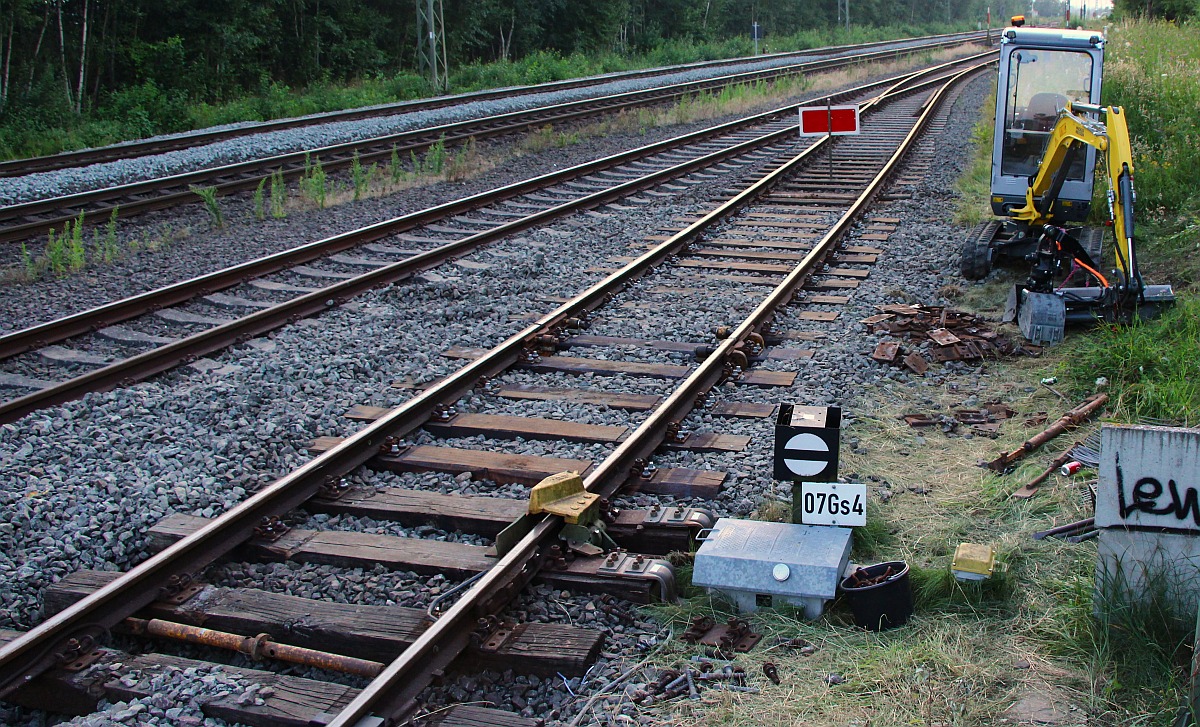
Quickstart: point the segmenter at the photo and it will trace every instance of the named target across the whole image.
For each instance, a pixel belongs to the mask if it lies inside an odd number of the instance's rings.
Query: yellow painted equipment
[[[1028,281],[1011,292],[1004,320],[1017,322],[1023,334],[1036,343],[1053,344],[1063,339],[1065,324],[1101,320],[1119,322],[1156,313],[1175,300],[1170,285],[1146,285],[1139,272],[1134,237],[1134,161],[1124,109],[1099,105],[1105,38],[1096,31],[1027,28],[1017,26],[1002,31],[993,143],[990,202],[994,213],[1004,219],[982,223],[968,237],[961,251],[961,273],[974,281],[987,276],[998,258],[1032,263]],[[1089,220],[1099,160],[1107,182],[1108,223],[1114,234],[1114,265],[1106,272],[1101,252],[1106,228],[1069,226]]]
[[[529,514],[548,514],[562,516],[567,524],[589,525],[597,519],[599,512],[600,495],[588,492],[584,489],[581,476],[574,472],[565,472],[549,476],[541,481],[530,491]]]
[[[997,568],[997,564],[995,559],[996,553],[995,546],[969,543],[960,543],[957,548],[950,568],[955,578],[961,581],[980,581],[991,577]]]

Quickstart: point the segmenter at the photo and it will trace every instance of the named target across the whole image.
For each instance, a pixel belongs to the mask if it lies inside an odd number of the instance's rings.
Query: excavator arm
[[[1116,245],[1116,261],[1118,269],[1127,284],[1138,285],[1138,275],[1133,241],[1134,221],[1133,161],[1129,133],[1122,107],[1105,107],[1069,102],[1061,112],[1051,132],[1039,167],[1026,192],[1026,203],[1010,212],[1011,218],[1031,229],[1038,229],[1050,222],[1058,196],[1075,155],[1081,152],[1084,145],[1092,146],[1105,155],[1109,187],[1108,198]],[[1099,115],[1103,120],[1094,120],[1081,116],[1079,112]]]

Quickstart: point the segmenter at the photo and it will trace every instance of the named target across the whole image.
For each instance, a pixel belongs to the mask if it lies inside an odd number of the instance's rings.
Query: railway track
[[[965,41],[961,38],[940,41],[904,51],[872,51],[826,60],[807,62],[636,91],[569,102],[339,144],[46,199],[25,202],[0,208],[0,242],[23,240],[82,218],[85,224],[107,222],[115,209],[122,218],[199,201],[193,187],[213,188],[222,195],[252,189],[273,174],[282,174],[285,179],[301,178],[316,160],[327,171],[350,167],[356,160],[363,165],[422,153],[438,142],[451,148],[470,139],[494,138],[553,124],[567,123],[623,110],[674,101],[687,96],[714,91],[733,85],[768,81],[795,74],[815,72],[977,41],[983,37],[977,34]]]
[[[711,210],[650,241],[650,248],[631,259],[613,260],[605,278],[547,312],[491,350],[450,350],[469,362],[391,410],[357,406],[348,415],[371,423],[350,437],[314,443],[315,458],[214,520],[173,517],[155,529],[156,555],[126,574],[76,574],[54,589],[57,613],[25,635],[2,634],[0,687],[6,699],[51,708],[89,710],[100,693],[111,699],[149,698],[154,674],[165,668],[203,670],[203,663],[177,657],[148,655],[136,658],[97,646],[103,629],[183,635],[189,620],[200,621],[261,657],[277,657],[287,649],[253,633],[281,633],[294,661],[372,676],[361,688],[239,667],[230,669],[244,689],[258,684],[257,698],[214,697],[205,704],[206,713],[248,723],[358,725],[375,715],[390,724],[415,714],[421,692],[465,651],[513,666],[520,655],[542,666],[581,669],[600,647],[595,636],[502,621],[503,608],[535,577],[560,587],[619,589],[625,598],[671,597],[671,569],[657,557],[709,520],[706,512],[671,508],[612,514],[607,532],[629,552],[578,553],[559,542],[565,516],[538,512],[522,517],[524,502],[496,498],[435,497],[428,487],[355,488],[345,478],[362,465],[405,472],[428,470],[527,484],[560,470],[577,470],[588,493],[610,500],[632,486],[646,492],[699,495],[720,488],[721,473],[653,467],[663,447],[697,451],[737,448],[738,438],[700,430],[693,409],[711,417],[769,417],[771,409],[738,404],[738,389],[787,385],[787,375],[755,369],[756,361],[802,357],[787,341],[798,338],[772,325],[786,305],[798,306],[819,321],[867,276],[883,249],[840,243],[856,222],[863,226],[858,243],[874,240],[892,224],[869,211],[925,129],[936,125],[953,87],[983,67],[979,64],[932,78],[905,80],[862,105],[865,135],[849,141],[822,139],[774,166]],[[451,606],[433,611],[432,624],[394,606],[382,614],[360,607],[306,606],[319,623],[291,619],[301,606],[278,595],[189,584],[180,574],[197,574],[242,543],[242,556],[332,563],[386,562],[389,567],[451,570],[464,586]],[[426,521],[495,539],[493,558],[457,543],[284,528],[278,519],[298,507],[317,512],[355,513],[402,522]],[[664,296],[712,300],[716,289],[729,305],[723,316],[735,323],[715,342],[654,330],[629,337],[622,311],[659,309]],[[492,414],[512,401],[565,400],[630,412],[624,427]],[[591,443],[602,457],[571,462],[503,453],[505,440],[538,437]],[[564,378],[581,375],[647,377],[666,382],[657,396],[632,395],[613,388],[562,388]],[[533,721],[495,710],[461,707],[438,715],[441,724],[533,725]],[[693,354],[698,364],[648,362],[629,350]],[[590,358],[563,355],[597,348],[614,350]],[[73,672],[48,668],[93,660]],[[549,386],[527,383],[532,375],[548,377]],[[454,411],[463,400],[484,411]]]
[[[667,67],[614,73],[579,79],[570,79],[534,85],[489,89],[466,93],[400,102],[294,118],[266,121],[236,128],[204,131],[161,139],[153,139],[30,158],[0,161],[0,178],[17,176],[158,154],[255,134],[342,121],[352,121],[433,109],[492,99],[589,87],[615,81],[654,77],[683,71],[727,67],[754,61],[766,61],[860,51],[903,43],[899,41],[882,41],[785,53],[768,54],[752,58],[726,59],[698,62]],[[981,35],[975,31],[932,36],[918,40],[940,43],[959,42],[978,39]]]
[[[504,236],[613,201],[716,164],[759,164],[793,143],[795,106],[787,106],[376,224],[0,337],[0,359],[16,358],[14,371],[33,365],[48,372],[86,369],[66,380],[41,379],[22,374],[9,374],[2,382],[28,392],[0,404],[0,422],[10,421],[43,407],[130,384],[304,317],[317,314],[368,289],[402,280],[463,255]],[[837,101],[857,102],[899,81],[898,76],[837,93]],[[947,72],[956,62],[923,71],[921,77]],[[57,345],[74,338],[72,347]]]

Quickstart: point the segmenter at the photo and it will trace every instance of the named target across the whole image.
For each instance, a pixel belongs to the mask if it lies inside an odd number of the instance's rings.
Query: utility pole
[[[850,21],[849,0],[837,0],[836,4],[838,16],[838,25],[845,28],[848,32],[850,25]]]
[[[417,50],[420,73],[430,80],[431,85],[436,92],[445,92],[448,86],[448,72],[444,34],[443,5],[441,0],[415,0],[417,15]]]

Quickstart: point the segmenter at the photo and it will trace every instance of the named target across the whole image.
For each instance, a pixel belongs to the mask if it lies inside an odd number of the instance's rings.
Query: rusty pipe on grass
[[[1057,436],[1081,424],[1102,408],[1109,398],[1107,394],[1101,393],[1090,397],[1078,406],[1069,411],[1053,424],[1025,442],[1018,449],[1000,455],[986,465],[989,469],[999,472],[1005,471],[1009,466]]]

